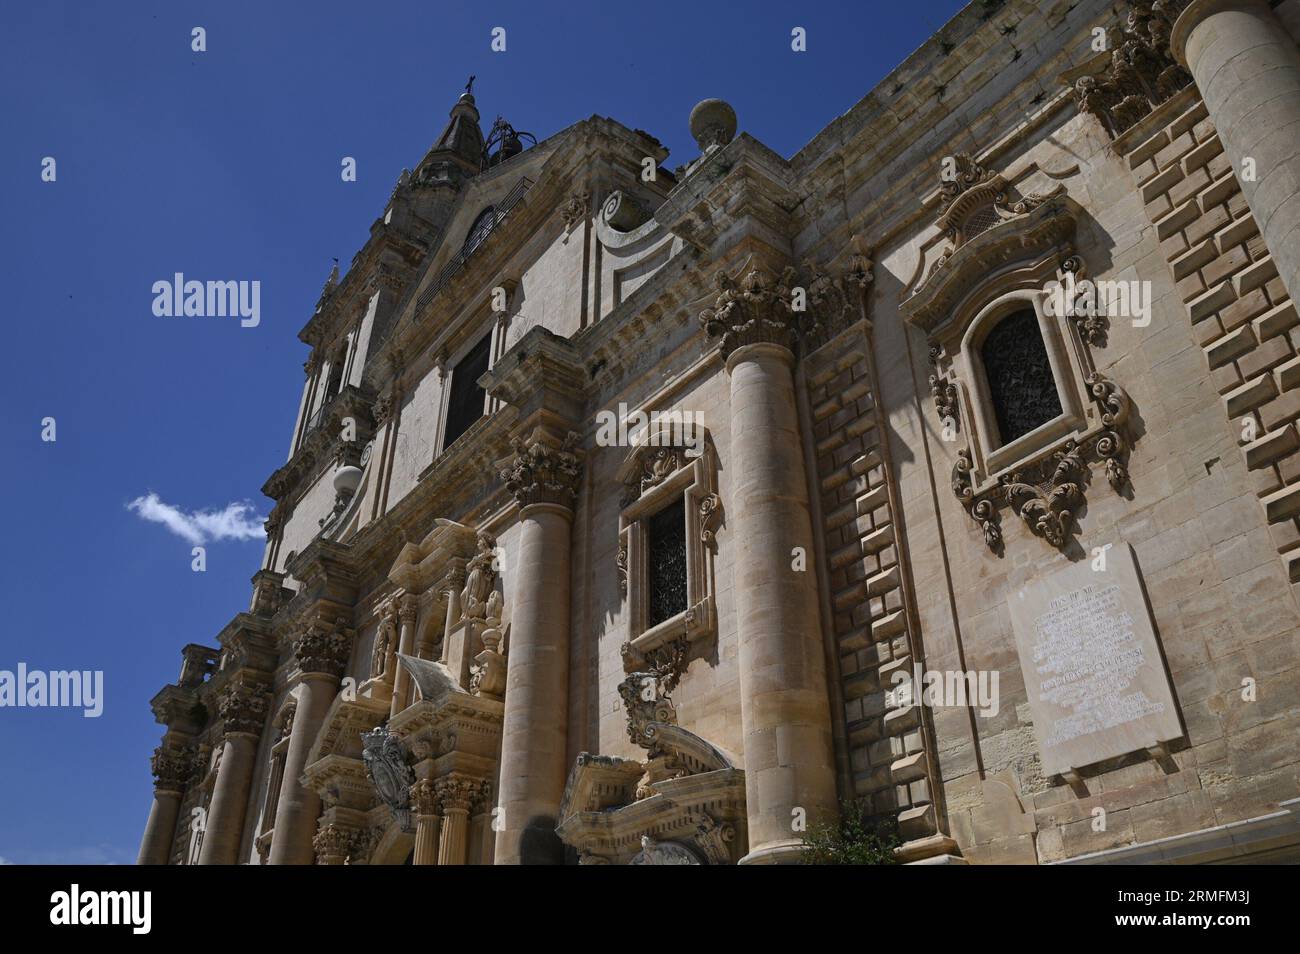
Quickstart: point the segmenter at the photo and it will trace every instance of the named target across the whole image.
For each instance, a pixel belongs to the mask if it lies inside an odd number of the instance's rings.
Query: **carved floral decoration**
[[[1105,462],[1106,477],[1113,491],[1121,494],[1128,482],[1127,458],[1131,447],[1126,427],[1132,407],[1130,398],[1119,385],[1095,371],[1086,377],[1089,393],[1101,410],[1101,430],[1082,443],[1072,438],[1047,458],[1002,476],[994,487],[977,493],[972,480],[973,461],[970,449],[959,450],[952,474],[952,490],[971,517],[981,526],[987,546],[995,552],[1000,552],[1003,542],[997,508],[1005,503],[1036,534],[1057,548],[1064,548],[1071,537],[1075,516],[1084,502],[1090,460]]]
[[[1112,138],[1117,137],[1189,84],[1193,77],[1175,61],[1170,49],[1170,35],[1175,21],[1190,0],[1156,0],[1152,2],[1129,1],[1130,10],[1122,23],[1109,26],[1105,32],[1105,50],[1097,57],[1096,70],[1074,79],[1072,91],[1080,112],[1095,116]]]

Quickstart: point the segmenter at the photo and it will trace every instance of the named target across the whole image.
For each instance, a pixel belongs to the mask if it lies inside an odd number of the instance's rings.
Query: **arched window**
[[[462,256],[468,256],[483,242],[493,229],[497,220],[495,206],[488,206],[477,217],[467,233],[461,252]]]
[[[1021,308],[1007,315],[998,322],[984,339],[980,352],[1001,447],[1061,416],[1062,409],[1057,386],[1035,311],[1031,308]]]

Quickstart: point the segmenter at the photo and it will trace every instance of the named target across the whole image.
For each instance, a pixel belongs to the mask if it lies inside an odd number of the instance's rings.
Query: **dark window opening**
[[[331,363],[324,401],[327,402],[337,395],[341,389],[344,370],[346,352],[341,349],[334,357]]]
[[[484,414],[484,389],[477,384],[477,379],[488,370],[491,333],[482,338],[453,368],[452,372],[443,448],[448,448]]]
[[[1002,320],[991,330],[980,349],[991,400],[1002,445],[1007,444],[1061,415],[1062,409],[1056,384],[1036,314],[1031,308],[1013,312]]]
[[[648,580],[648,627],[653,627],[685,611],[688,607],[685,517],[685,499],[680,497],[646,520]]]

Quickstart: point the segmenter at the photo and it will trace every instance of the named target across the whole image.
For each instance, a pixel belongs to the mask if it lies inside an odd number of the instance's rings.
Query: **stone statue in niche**
[[[390,644],[390,634],[387,626],[381,625],[376,634],[374,649],[372,656],[371,675],[375,678],[381,677],[385,674]]]
[[[468,619],[480,619],[487,615],[487,602],[492,593],[496,577],[495,562],[495,540],[487,534],[479,533],[477,540],[477,552],[467,565],[466,583],[461,595],[461,603],[463,616]]]

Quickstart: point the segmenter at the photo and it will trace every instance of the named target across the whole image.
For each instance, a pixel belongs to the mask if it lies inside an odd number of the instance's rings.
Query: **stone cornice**
[[[929,190],[930,165],[899,159],[914,156],[922,138],[934,143],[924,148],[936,164],[944,155],[971,148],[970,126],[951,105],[981,93],[958,85],[964,75],[987,78],[974,64],[1005,49],[1008,59],[997,75],[1016,77],[1003,100],[1024,98],[1024,110],[988,133],[993,143],[978,156],[981,162],[1005,161],[1004,156],[1017,154],[1022,143],[1063,112],[1075,110],[1069,90],[1055,89],[1047,78],[1070,69],[1076,60],[1091,56],[1087,42],[1092,27],[1111,22],[1112,6],[1103,0],[1048,0],[1042,5],[1008,4],[990,14],[982,4],[971,3],[853,107],[832,122],[790,160],[799,193],[816,204],[817,196],[839,197],[821,213],[805,204],[796,210],[801,230],[795,247],[798,259],[813,252],[829,263],[829,253],[844,248],[851,234],[860,232],[876,250],[889,249],[933,213],[933,203],[918,207],[916,196]],[[1023,56],[1013,62],[1010,42],[999,32],[1009,23],[1018,23],[1017,36],[1052,34],[1067,20],[1072,30],[1042,56]],[[1017,161],[1008,168],[1008,180],[1018,181],[1027,171]]]
[[[792,173],[788,162],[749,135],[741,134],[729,144],[704,157],[683,179],[654,213],[655,220],[692,246],[717,258],[725,245],[733,245],[745,237],[751,237],[788,258],[795,229],[791,211],[798,203]]]
[[[352,260],[345,275],[322,299],[320,305],[298,334],[300,341],[317,348],[327,343],[352,312],[364,306],[379,287],[405,287],[416,274],[415,268],[423,259],[428,251],[432,230],[423,235],[411,234],[400,226],[388,225],[380,217],[372,226],[371,235]],[[418,217],[410,217],[418,223]]]
[[[349,384],[326,406],[323,420],[308,434],[289,460],[270,476],[261,489],[263,494],[276,501],[291,500],[295,490],[346,451],[345,444],[357,445],[358,449],[373,437],[374,427],[371,410],[375,402],[374,395]],[[347,442],[342,441],[343,421],[347,417],[355,422],[355,441]]]
[[[515,408],[521,417],[528,418],[542,408],[573,421],[581,420],[584,411],[586,379],[581,357],[572,343],[539,325],[532,328],[498,360],[492,369],[479,378],[479,382],[490,394]]]
[[[195,709],[201,705],[196,690],[184,689],[172,684],[163,687],[152,699],[150,703],[156,721],[174,731],[191,734],[201,729],[204,716],[200,716],[200,710]]]

